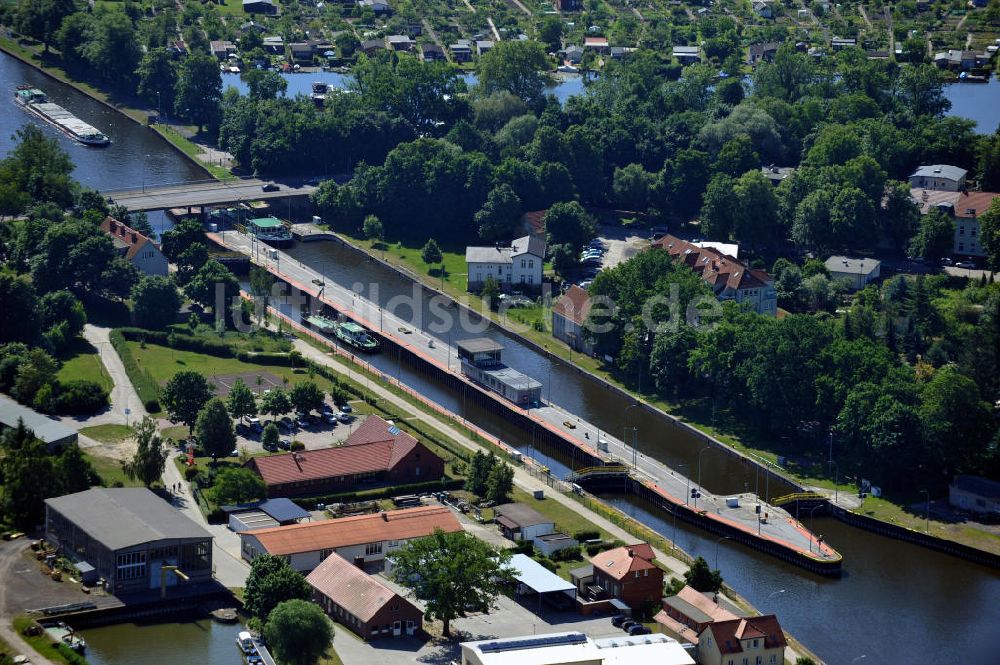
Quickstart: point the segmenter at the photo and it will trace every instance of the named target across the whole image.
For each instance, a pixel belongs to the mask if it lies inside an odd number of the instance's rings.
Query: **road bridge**
[[[152,211],[165,209],[237,204],[251,201],[309,196],[315,190],[315,186],[303,183],[279,183],[253,178],[225,181],[213,180],[114,190],[106,190],[101,193],[109,197],[117,204],[124,205],[129,212]]]

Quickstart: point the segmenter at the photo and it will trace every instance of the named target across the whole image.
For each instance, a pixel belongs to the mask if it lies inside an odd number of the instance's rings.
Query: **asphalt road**
[[[116,204],[124,205],[129,211],[143,211],[245,202],[293,196],[307,196],[314,191],[316,187],[306,184],[280,184],[254,179],[234,181],[219,181],[186,185],[182,184],[117,191],[108,193]],[[264,191],[264,185],[272,185],[278,189],[272,191]]]

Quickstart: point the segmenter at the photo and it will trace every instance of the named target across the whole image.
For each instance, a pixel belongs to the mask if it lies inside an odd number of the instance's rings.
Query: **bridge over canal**
[[[190,208],[206,206],[239,204],[252,201],[306,197],[316,190],[315,186],[302,182],[281,183],[253,178],[224,181],[215,180],[142,187],[116,190],[103,190],[102,194],[109,197],[117,204],[123,205],[131,212],[150,211],[177,208]]]

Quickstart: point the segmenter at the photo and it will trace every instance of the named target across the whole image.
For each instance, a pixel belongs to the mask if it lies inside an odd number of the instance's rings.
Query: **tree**
[[[362,233],[366,239],[374,241],[381,241],[384,236],[384,231],[382,223],[376,215],[369,215],[364,218],[362,229]]]
[[[172,262],[177,262],[182,254],[194,244],[199,243],[204,243],[205,235],[202,225],[197,219],[185,219],[169,230],[163,233],[161,249],[165,256]]]
[[[264,427],[262,434],[262,446],[266,449],[275,450],[279,442],[280,434],[277,425],[271,422]]]
[[[131,292],[132,312],[136,325],[155,330],[162,330],[175,321],[181,305],[180,295],[173,281],[168,277],[149,275],[143,275],[133,287]]]
[[[722,576],[718,570],[711,570],[705,559],[699,555],[695,560],[687,571],[684,572],[684,577],[688,585],[700,592],[717,592],[721,589],[723,582]]]
[[[942,115],[952,106],[944,93],[944,80],[942,74],[935,66],[928,64],[921,64],[901,68],[895,82],[895,97],[901,107],[915,116],[927,115],[934,116]]]
[[[909,248],[909,255],[920,257],[928,261],[936,261],[949,254],[953,245],[955,224],[950,215],[938,209],[933,209],[920,218],[917,232],[911,240]]]
[[[0,487],[0,512],[14,527],[25,531],[33,529],[45,520],[45,507],[44,500],[60,494],[61,487],[55,471],[53,459],[42,442],[35,439],[31,430],[21,433],[27,435],[20,443],[16,454],[6,454],[0,458],[0,477],[5,481]]]
[[[259,413],[270,415],[278,415],[286,413],[290,411],[292,407],[291,401],[286,391],[281,388],[276,388],[260,397]]]
[[[562,20],[557,16],[547,16],[543,18],[538,27],[539,39],[543,42],[550,52],[558,52],[562,47],[561,39],[563,27]]]
[[[485,494],[485,499],[496,504],[506,503],[510,494],[513,490],[513,482],[514,472],[512,467],[505,463],[496,463],[490,470],[486,481]]]
[[[138,79],[137,93],[149,104],[156,104],[158,113],[163,109],[172,109],[174,105],[174,97],[177,84],[177,68],[171,55],[164,47],[150,49],[145,53],[140,61],[137,70]]]
[[[37,395],[46,386],[54,386],[57,381],[58,364],[55,359],[42,349],[34,348],[28,352],[25,361],[20,364],[18,368],[12,392],[13,396],[19,401],[26,404],[34,405],[38,402]],[[37,404],[39,410],[48,411],[49,404]]]
[[[467,476],[464,488],[468,491],[480,497],[485,496],[486,485],[490,470],[497,462],[496,456],[491,452],[488,455],[481,450],[477,450],[470,462]]]
[[[484,280],[482,288],[480,292],[481,297],[491,309],[498,303],[498,298],[500,291],[500,286],[496,279],[491,275],[487,275]]]
[[[222,83],[217,61],[208,54],[192,53],[182,63],[178,76],[174,108],[177,115],[197,125],[200,130],[207,125],[216,125],[221,117]]]
[[[212,397],[214,390],[202,374],[188,369],[177,373],[167,382],[163,389],[160,401],[167,411],[168,416],[172,422],[182,422],[192,431],[200,411]]]
[[[78,444],[74,443],[64,447],[54,464],[54,471],[62,494],[69,494],[84,491],[100,481],[91,464],[83,454]]]
[[[706,189],[700,214],[701,220],[700,232],[706,237],[721,240],[727,240],[731,238],[738,212],[737,207],[737,198],[734,188],[736,180],[724,173],[718,173],[713,176]]]
[[[23,35],[33,38],[43,43],[46,52],[53,41],[62,21],[76,11],[75,3],[71,0],[26,0],[18,3],[13,18],[13,24],[17,31]]]
[[[550,207],[543,217],[543,222],[548,238],[548,245],[568,244],[573,248],[574,253],[578,253],[584,244],[593,238],[596,231],[596,224],[594,220],[577,201],[561,203],[556,203]]]
[[[759,155],[754,151],[751,139],[747,134],[740,134],[731,139],[723,145],[716,158],[715,167],[717,172],[723,173],[733,178],[738,178],[749,171],[759,170],[761,163]]]
[[[300,413],[307,413],[313,410],[317,410],[321,408],[324,402],[324,394],[313,381],[303,381],[295,384],[288,393],[289,400],[292,406]]]
[[[16,144],[5,159],[0,162],[0,192],[5,194],[0,198],[4,205],[0,213],[9,215],[20,214],[33,204],[51,202],[64,209],[72,205],[74,184],[70,176],[74,166],[69,156],[59,145],[55,138],[47,136],[40,127],[29,123],[20,127],[15,133]],[[14,195],[10,196],[3,192],[9,192]]]
[[[549,67],[543,47],[538,42],[513,40],[499,42],[488,52],[481,57],[478,64],[479,94],[486,95],[506,91],[511,93],[530,105],[537,103],[541,98],[545,82],[542,72]]]
[[[243,80],[247,84],[250,98],[256,100],[272,100],[284,95],[287,89],[287,81],[279,73],[268,70],[251,69],[243,74]]]
[[[733,216],[733,237],[740,242],[748,244],[752,247],[758,247],[783,238],[783,230],[779,222],[778,203],[774,188],[759,170],[752,170],[745,173],[736,180],[734,190],[737,206]]]
[[[228,267],[213,259],[209,259],[191,279],[185,287],[185,291],[190,298],[204,307],[213,309],[217,320],[221,320],[230,305],[237,302],[239,291],[239,283]]]
[[[142,420],[133,427],[133,437],[137,445],[136,451],[130,460],[122,462],[123,471],[128,478],[142,482],[144,486],[149,487],[161,479],[165,468],[167,451],[162,448],[160,436],[157,429],[156,419],[145,415]]]
[[[267,641],[273,648],[280,661],[294,665],[314,665],[330,646],[333,635],[333,628],[325,613],[317,604],[304,600],[290,600],[281,603],[273,610],[264,628],[264,635]]]
[[[118,11],[107,11],[94,14],[87,40],[80,48],[81,54],[90,65],[97,76],[116,86],[129,86],[142,56],[132,21],[125,13]]]
[[[36,308],[37,296],[34,286],[26,277],[15,275],[7,271],[1,271],[0,276],[0,302],[3,302],[4,315],[0,317],[0,343],[5,343],[17,341],[33,342],[39,332],[39,316]]]
[[[417,598],[426,602],[425,616],[429,619],[440,619],[443,623],[443,636],[450,637],[450,621],[465,616],[470,612],[488,612],[495,604],[495,599],[514,583],[513,570],[508,566],[511,553],[505,550],[497,550],[485,542],[464,532],[446,533],[437,529],[433,535],[410,541],[387,556],[392,564],[392,573],[394,581],[411,589]]]
[[[77,297],[67,290],[61,290],[45,294],[37,303],[43,329],[50,328],[64,322],[66,323],[69,336],[74,337],[81,333],[87,320],[83,305]]]
[[[980,237],[980,242],[986,253],[988,263],[992,270],[1000,270],[1000,199],[995,199],[987,210],[979,218],[981,228]]]
[[[237,378],[234,382],[226,399],[226,405],[229,412],[233,417],[242,420],[247,417],[257,415],[257,407],[256,400],[251,390],[241,378]]]
[[[495,241],[509,238],[521,214],[521,200],[510,186],[505,183],[501,183],[490,191],[485,202],[480,210],[476,212],[474,219],[479,237],[485,241]]]
[[[240,468],[226,468],[216,474],[212,489],[212,497],[218,505],[242,504],[257,501],[266,498],[266,485],[260,476],[248,468],[238,467]]]
[[[434,264],[441,263],[443,259],[442,253],[436,242],[433,238],[429,238],[423,247],[421,253],[421,257],[424,263],[429,265]]]
[[[283,557],[264,554],[255,557],[251,565],[251,569],[246,581],[244,596],[244,608],[250,616],[261,622],[265,622],[273,610],[282,602],[297,599],[306,600],[312,597],[312,589],[302,574],[293,569]]]
[[[198,414],[196,424],[198,441],[204,451],[209,454],[215,459],[219,457],[228,456],[236,444],[236,440],[231,417],[221,399],[212,397],[205,405]]]
[[[622,168],[616,168],[613,177],[613,191],[615,204],[625,210],[643,212],[648,208],[651,191],[655,183],[655,174],[649,173],[639,164],[630,164]]]

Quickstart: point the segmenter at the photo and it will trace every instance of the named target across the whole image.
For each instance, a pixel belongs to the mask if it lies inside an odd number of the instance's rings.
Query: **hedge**
[[[176,332],[170,332],[131,327],[125,327],[117,329],[126,340],[150,343],[177,349],[224,357],[233,357],[235,354],[231,345],[227,342],[204,337],[181,334]]]
[[[417,494],[462,489],[465,480],[446,478],[438,481],[427,481],[419,483],[389,486],[368,490],[310,497],[291,497],[292,501],[305,509],[311,509],[317,504],[351,503],[359,501],[380,499],[409,494]]]
[[[109,335],[109,340],[121,359],[127,374],[146,410],[152,414],[160,411],[159,397],[160,389],[158,384],[148,372],[139,366],[126,343],[125,329],[113,329]]]

